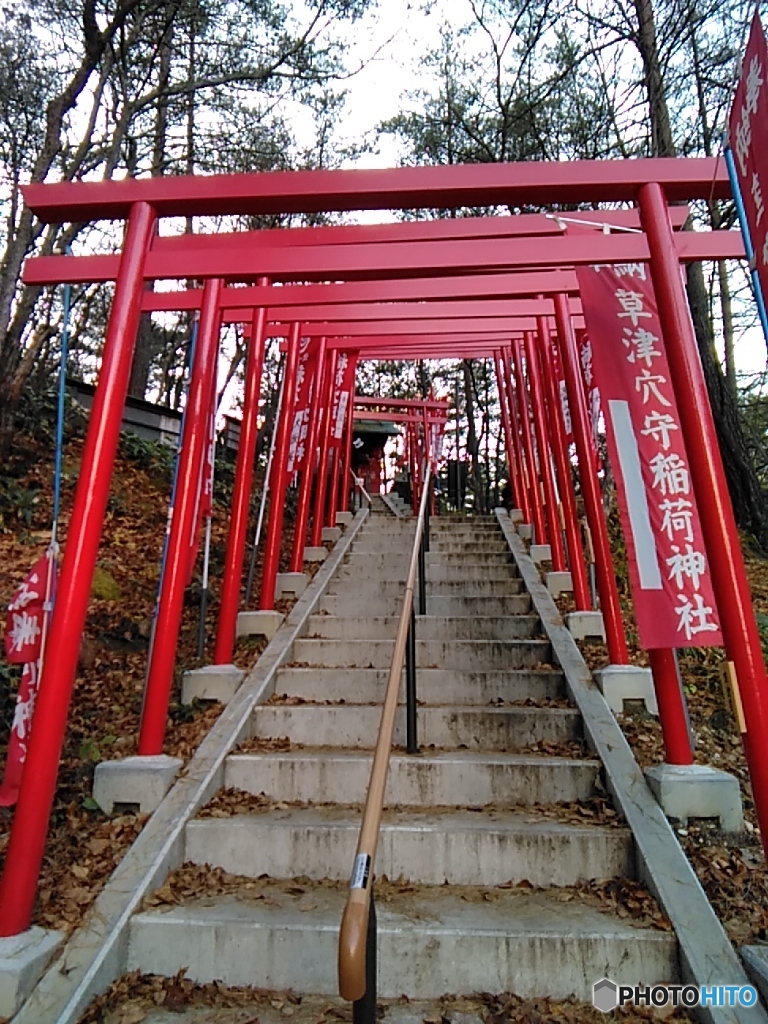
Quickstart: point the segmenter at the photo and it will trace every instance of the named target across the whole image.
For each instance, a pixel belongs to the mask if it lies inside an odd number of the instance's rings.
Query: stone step
[[[442,536],[435,537],[430,535],[429,551],[469,552],[474,551],[489,552],[510,552],[508,543],[500,534],[498,538],[478,539],[474,538],[466,539],[453,538]]]
[[[490,618],[501,616],[511,616],[528,613],[531,608],[531,596],[521,588],[519,593],[507,596],[497,596],[491,597],[479,595],[471,596],[452,595],[431,593],[426,614],[436,616]]]
[[[585,800],[593,795],[599,764],[592,760],[482,752],[453,751],[424,754],[411,757],[394,753],[391,757],[385,799],[388,804],[425,807],[483,807],[490,804],[530,806],[537,803],[550,804]],[[301,751],[232,754],[226,760],[224,786],[289,802],[358,804],[364,801],[370,774],[370,755],[356,752]]]
[[[551,654],[550,643],[546,640],[531,639],[519,640],[416,640],[416,667],[435,668],[449,667],[455,671],[486,671],[525,667],[548,662]],[[292,661],[306,666],[350,668],[387,668],[391,663],[394,650],[394,640],[345,640],[299,639],[293,643]]]
[[[517,577],[517,567],[512,563],[497,560],[490,564],[480,564],[470,561],[451,563],[437,563],[427,564],[425,574],[427,580],[433,583],[465,581],[469,583],[478,582],[503,582]]]
[[[504,597],[471,597],[430,595],[428,603],[428,616],[489,618],[527,614],[531,607],[531,598],[526,592]],[[320,605],[321,612],[331,616],[361,615],[364,609],[373,617],[399,616],[402,606],[403,590],[396,596],[387,597],[372,593],[365,597],[364,608],[359,595],[352,588],[342,592],[325,596]]]
[[[421,884],[493,886],[526,880],[535,886],[563,886],[633,874],[633,846],[628,829],[568,824],[523,812],[492,811],[488,815],[462,811],[448,813],[398,810],[385,812],[376,855],[376,874]],[[359,808],[320,807],[280,810],[222,818],[195,819],[186,826],[185,860],[218,867],[232,874],[254,877],[290,878],[304,876],[314,880],[347,880],[351,871],[360,825]]]
[[[426,578],[429,585],[433,585],[465,583],[472,589],[477,585],[503,585],[510,581],[519,579],[515,565],[501,563],[491,566],[466,563],[451,565],[427,565],[426,570]],[[358,564],[343,564],[333,578],[333,587],[350,585],[376,591],[381,587],[393,582],[403,588],[407,575],[408,564],[404,563],[401,568],[397,563],[389,562],[382,566],[371,566],[362,562]]]
[[[502,701],[562,699],[565,695],[564,676],[559,670],[544,668],[479,672],[461,672],[449,669],[420,669],[417,674],[417,699],[427,705],[453,704],[474,705],[491,705]],[[286,668],[279,670],[276,682],[276,693],[311,701],[340,701],[379,704],[383,701],[389,673],[387,669]],[[404,689],[400,699],[404,702]]]
[[[436,550],[432,547],[426,555],[427,565],[462,565],[466,564],[496,566],[515,566],[509,549],[496,551],[478,551],[475,547],[466,551],[446,550]]]
[[[482,617],[463,616],[459,617],[428,615],[417,617],[416,636],[422,640],[468,639],[473,640],[509,640],[536,636],[541,630],[539,616],[531,614],[522,614],[510,616]],[[399,615],[359,618],[326,614],[318,614],[309,617],[307,638],[347,639],[394,639],[398,628]]]
[[[523,585],[521,579],[509,573],[508,579],[427,580],[427,595],[470,597],[509,597],[523,592]],[[343,577],[339,572],[329,583],[328,594],[356,594],[378,598],[403,597],[405,580],[381,580],[374,577]]]
[[[590,1000],[594,981],[607,975],[628,985],[678,981],[677,944],[671,933],[637,927],[578,901],[560,902],[554,893],[499,890],[486,900],[480,891],[471,899],[465,890],[437,889],[397,894],[378,902],[378,993],[385,998],[408,994],[409,999],[432,998],[448,993],[513,991],[523,997],[544,996]],[[183,970],[192,981],[330,995],[337,993],[338,928],[346,896],[346,886],[286,886],[284,893],[276,882],[261,899],[249,899],[247,894],[212,897],[181,906],[161,907],[136,915],[131,921],[127,970],[173,977]]]
[[[419,707],[417,718],[418,741],[423,750],[432,747],[446,749],[491,750],[512,752],[541,741],[556,743],[581,739],[581,720],[578,711],[570,708],[440,706]],[[381,706],[374,704],[350,705],[262,705],[253,710],[251,736],[263,738],[285,737],[296,745],[372,749],[375,744],[381,717]],[[405,707],[399,707],[396,720],[394,743],[404,748],[406,741]]]

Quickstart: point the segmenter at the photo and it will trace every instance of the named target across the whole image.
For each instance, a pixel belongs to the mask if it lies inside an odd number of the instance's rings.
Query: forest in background
[[[400,95],[400,112],[351,142],[340,134],[346,104],[359,102],[354,83],[360,60],[357,32],[391,45],[383,26],[376,36],[382,6],[374,0],[20,0],[0,17],[0,452],[11,443],[26,398],[48,391],[59,369],[63,289],[23,287],[19,281],[24,259],[32,253],[112,251],[119,242],[104,224],[40,225],[23,206],[20,187],[24,182],[347,166],[379,140],[395,140],[403,164],[690,155],[717,155],[753,5],[742,0],[577,0],[430,0],[408,4],[410,18],[430,16],[433,28],[410,78],[391,82]],[[742,268],[720,264],[687,268],[688,294],[739,526],[767,548],[768,412],[762,378],[739,378],[735,345],[756,323]],[[425,394],[431,383],[457,405],[461,452],[470,461],[470,494],[479,512],[496,502],[502,469],[499,413],[491,364],[479,360],[448,364],[366,363],[360,368],[359,390],[373,394]],[[190,325],[185,316],[142,319],[131,378],[130,393],[178,408],[182,406]],[[88,380],[95,376],[112,288],[100,285],[73,288],[68,374]],[[314,217],[202,220],[170,226],[179,231],[286,226],[339,219]],[[691,218],[702,225],[733,226],[732,203],[698,203]],[[244,358],[242,339],[232,327],[224,347],[229,365],[219,384],[239,378]],[[412,216],[466,216],[498,210],[415,211]],[[273,383],[279,372],[276,351],[266,369]],[[265,407],[266,430],[275,412]]]

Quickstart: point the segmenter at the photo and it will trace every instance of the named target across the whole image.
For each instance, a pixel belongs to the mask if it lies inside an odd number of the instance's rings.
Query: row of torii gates
[[[221,323],[244,322],[249,339],[241,436],[214,661],[231,662],[240,596],[265,341],[272,335],[287,339],[282,413],[277,426],[270,517],[262,571],[261,610],[274,608],[293,404],[301,338],[320,338],[320,380],[307,442],[315,457],[303,474],[291,569],[302,568],[315,468],[319,468],[309,543],[319,543],[321,528],[348,507],[352,401],[342,454],[330,461],[323,418],[341,353],[391,360],[492,358],[495,362],[512,492],[538,542],[550,544],[554,568],[571,570],[576,607],[591,609],[569,454],[552,362],[557,351],[565,379],[582,495],[595,552],[598,591],[611,663],[629,664],[599,486],[575,332],[584,326],[574,266],[649,263],[724,635],[744,714],[743,736],[764,845],[768,839],[768,680],[699,356],[680,272],[680,263],[745,257],[740,235],[732,231],[684,232],[688,201],[730,197],[725,167],[708,158],[273,173],[31,185],[24,189],[26,203],[41,222],[125,221],[122,252],[106,256],[29,258],[23,278],[28,285],[115,281],[115,291],[48,640],[55,657],[45,659],[26,767],[0,888],[0,936],[14,935],[29,927],[110,484],[139,318],[146,311],[199,310],[198,336],[189,389],[167,568],[145,698],[139,750],[143,754],[161,754],[183,600],[185,539],[192,529]],[[363,225],[163,236],[156,230],[163,218],[372,210],[580,207],[621,202],[630,208],[573,214],[596,229],[569,236],[556,218],[538,213]],[[668,762],[692,764],[690,737],[672,650],[650,651]],[[445,418],[445,403],[425,402],[420,412],[381,404],[390,413],[424,419],[421,456],[428,453],[429,420]],[[203,281],[202,288],[153,293],[145,285],[153,280]]]

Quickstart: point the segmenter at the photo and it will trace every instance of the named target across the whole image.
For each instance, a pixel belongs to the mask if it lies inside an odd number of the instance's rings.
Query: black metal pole
[[[373,881],[371,885],[368,924],[366,939],[366,987],[364,996],[359,1000],[353,1002],[353,1024],[376,1024],[377,1006],[377,933],[376,916],[373,887]]]
[[[416,621],[415,610],[412,604],[411,609],[411,616],[406,651],[406,710],[407,752],[411,754],[418,754],[417,721],[416,670]]]
[[[423,533],[420,545],[419,552],[418,572],[419,580],[419,614],[426,615],[426,554]]]
[[[429,489],[430,493],[425,504],[425,515],[423,535],[425,551],[429,553],[430,547],[430,508],[434,486],[434,481],[430,479]]]

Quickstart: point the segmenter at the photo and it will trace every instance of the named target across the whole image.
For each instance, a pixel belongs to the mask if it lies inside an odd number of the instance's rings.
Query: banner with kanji
[[[336,375],[334,385],[331,419],[331,426],[330,443],[331,447],[340,447],[350,402],[354,399],[355,375],[358,356],[357,352],[340,352],[337,360]]]
[[[599,453],[599,425],[601,409],[601,402],[600,389],[594,374],[592,345],[587,331],[580,331],[577,337],[580,364],[582,373],[582,379],[587,402],[596,469],[602,469]]]
[[[768,297],[768,212],[765,207],[768,196],[768,84],[768,43],[757,11],[752,22],[748,43],[742,64],[742,72],[729,117],[729,143],[732,151],[748,224],[755,254],[755,263],[764,297]]]
[[[573,440],[573,432],[564,373],[562,368],[559,351],[556,345],[550,345],[553,369],[555,377],[556,389],[559,398],[562,412],[563,422],[565,433],[565,440],[569,445]]]
[[[647,649],[722,645],[719,621],[697,508],[649,271],[645,264],[578,268],[577,273],[592,352],[592,370],[600,390],[610,458],[616,480],[620,515],[627,548],[630,580],[641,645]]]
[[[6,619],[4,642],[6,658],[11,664],[23,664],[23,668],[10,735],[2,784],[0,788],[0,806],[12,806],[17,800],[27,753],[39,678],[39,665],[45,628],[45,616],[50,613],[56,582],[56,565],[53,553],[49,552],[40,558],[15,593],[9,606]]]
[[[304,469],[307,454],[306,443],[309,427],[314,392],[317,378],[319,338],[301,338],[299,345],[299,362],[297,373],[296,393],[294,404],[288,461],[288,475]]]

